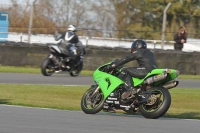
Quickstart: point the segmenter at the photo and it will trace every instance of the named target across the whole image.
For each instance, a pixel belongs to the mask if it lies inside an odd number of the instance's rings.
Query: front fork
[[[95,89],[92,94],[91,97],[92,97],[99,91],[100,87],[96,85],[91,86],[96,88]]]
[[[92,85],[92,88],[95,89],[91,92],[93,93],[90,93],[88,98],[89,98],[93,105],[97,104],[99,100],[99,95],[98,90],[99,92],[100,87],[95,85]],[[96,88],[93,88],[94,87]]]
[[[57,57],[52,54],[50,54],[49,57],[54,63],[55,65],[59,65],[59,62],[57,58],[55,58]]]

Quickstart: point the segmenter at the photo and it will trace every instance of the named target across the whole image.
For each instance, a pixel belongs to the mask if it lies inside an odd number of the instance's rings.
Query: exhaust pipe
[[[164,88],[169,89],[176,87],[179,83],[179,81],[169,81],[171,82],[167,82],[167,83],[163,85]]]
[[[167,77],[167,73],[163,73],[162,75],[156,75],[152,77],[148,78],[143,82],[145,83],[150,84],[158,81],[161,80],[165,79]]]

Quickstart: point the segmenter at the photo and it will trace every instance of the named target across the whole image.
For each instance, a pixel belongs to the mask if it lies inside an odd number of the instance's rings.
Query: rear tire
[[[86,91],[83,96],[81,102],[81,108],[84,113],[89,114],[95,114],[102,110],[103,109],[104,101],[104,96],[101,91],[100,93],[99,91],[97,92],[92,96],[91,96],[94,91],[95,90],[97,86],[95,86],[97,85],[93,86]]]
[[[171,96],[169,92],[166,88],[162,87],[155,87],[150,90],[153,94],[150,95],[152,96],[148,99],[151,99],[151,102],[142,104],[139,106],[139,110],[140,112],[145,118],[156,119],[163,116],[168,110],[171,104]]]
[[[79,75],[82,70],[83,66],[83,62],[82,62],[77,66],[73,67],[71,71],[70,72],[70,76],[75,77]]]
[[[51,59],[49,59],[48,57],[44,59],[41,65],[41,73],[45,76],[51,76],[54,72],[54,70],[53,70],[49,67],[53,66],[53,61],[52,63]]]

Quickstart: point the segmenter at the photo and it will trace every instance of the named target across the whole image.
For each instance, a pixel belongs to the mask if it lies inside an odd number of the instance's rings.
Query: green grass
[[[41,69],[39,68],[23,67],[9,66],[0,66],[0,72],[9,73],[30,73],[37,74],[41,74]],[[92,76],[93,72],[94,71],[88,70],[83,70],[80,74],[80,75],[84,76],[82,75],[87,76]]]
[[[81,110],[80,105],[81,100],[82,96],[84,93],[89,87],[90,86],[59,86],[53,85],[55,86],[41,85],[29,85],[9,84],[0,84],[0,104],[15,105],[34,107],[49,108],[65,110]],[[163,116],[166,117],[179,118],[196,119],[200,119],[200,89],[191,89],[173,88],[175,89],[170,89],[172,100],[171,106],[167,113]]]
[[[40,68],[23,67],[8,66],[0,66],[0,72],[11,73],[30,73],[41,74],[41,72]],[[200,80],[200,75],[181,75],[177,78],[182,79],[195,79]],[[85,76],[92,76],[92,75],[94,71],[88,70],[83,70],[80,74],[80,75]]]
[[[169,110],[166,115],[167,116],[175,118],[181,118],[196,119],[200,119],[200,89],[193,89],[187,88],[189,89],[178,88],[174,88],[169,90],[171,94],[172,100],[171,106]]]
[[[55,86],[41,85],[29,85],[9,84],[0,84],[0,104],[17,105],[34,107],[51,108],[57,109],[72,110],[80,110],[80,104],[81,98],[83,94],[88,88],[88,86],[78,87]]]
[[[41,70],[38,68],[25,67],[21,67],[9,66],[0,66],[0,72],[11,73],[33,73],[37,74],[41,73]]]

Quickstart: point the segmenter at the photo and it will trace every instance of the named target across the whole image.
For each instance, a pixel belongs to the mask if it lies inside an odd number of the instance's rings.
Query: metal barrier
[[[79,38],[85,46],[94,45],[94,46],[103,47],[108,47],[115,48],[113,47],[125,48],[129,48],[133,41],[138,40],[136,39],[113,38],[97,37],[79,36]],[[40,34],[36,35],[32,35],[31,43],[30,44],[33,44],[44,45],[47,43],[57,43],[60,41],[55,41],[53,35],[47,34],[49,35],[43,34]],[[8,39],[7,37],[6,41],[16,42],[20,42],[27,43],[28,45],[28,34],[16,33],[8,32]],[[200,46],[199,44],[200,40],[196,39],[188,39],[187,43],[185,44],[184,45],[183,51],[200,51]],[[162,40],[147,40],[143,39],[148,43],[148,48],[153,49],[162,49]],[[173,47],[174,41],[163,41],[165,42],[164,49],[165,50],[171,49],[172,50],[175,48]],[[4,34],[4,32],[0,32],[0,34]],[[6,39],[4,38],[0,38],[0,40],[3,39],[5,40]]]

